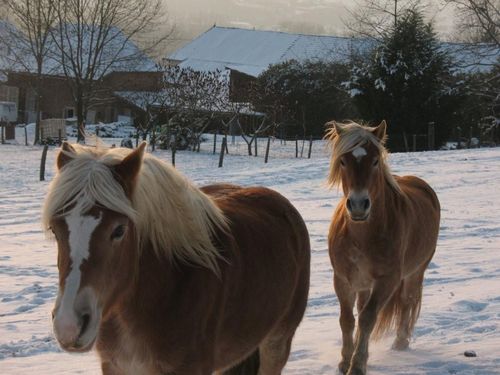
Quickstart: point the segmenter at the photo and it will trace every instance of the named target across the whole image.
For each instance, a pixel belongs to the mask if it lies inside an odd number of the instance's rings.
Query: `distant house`
[[[303,61],[308,60],[325,60],[339,62],[347,62],[352,55],[368,51],[376,45],[374,41],[369,40],[343,37],[310,35],[214,26],[183,47],[173,53],[166,59],[167,63],[191,68],[198,71],[229,70],[232,98],[236,101],[245,101],[246,97],[245,93],[247,85],[271,65],[291,60]],[[454,55],[459,62],[463,71],[484,70],[491,66],[500,56],[500,51],[496,50],[491,53],[483,54],[478,54],[470,50],[467,45],[452,43],[443,43],[442,47]],[[482,50],[488,50],[486,45]]]
[[[107,67],[107,73],[95,85],[95,94],[88,109],[86,123],[103,122],[107,123],[126,118],[132,119],[142,110],[114,93],[118,91],[151,91],[158,90],[162,77],[161,73],[157,72],[156,65],[153,60],[141,53],[137,46],[117,29],[113,29],[117,35],[113,37],[112,43],[117,43],[119,47],[117,62],[115,52],[111,53],[109,62],[104,61],[103,65]],[[4,80],[4,85],[16,88],[18,93],[18,121],[28,123],[36,121],[36,99],[37,76],[35,66],[31,61],[33,57],[27,54],[22,64],[15,62],[19,55],[23,55],[21,51],[12,51],[12,44],[0,42],[0,82]],[[70,84],[72,79],[65,76],[63,67],[56,57],[58,50],[54,50],[44,61],[40,98],[40,104],[41,118],[61,118],[72,119],[76,117],[75,102]],[[11,37],[16,31],[14,26],[5,21],[0,21],[0,39]],[[106,48],[113,48],[108,44]]]
[[[151,91],[158,90],[161,78],[161,74],[157,72],[112,72],[103,78],[96,86],[96,97],[88,110],[86,123],[96,123],[101,122],[105,123],[114,122],[121,118],[128,118],[132,119],[142,112],[142,109],[126,101],[114,93],[118,91]],[[58,75],[43,75],[42,80],[41,101],[40,106],[42,119],[51,118],[57,118],[74,119],[76,115],[73,94],[67,77]],[[36,121],[35,102],[35,87],[37,75],[27,72],[12,72],[8,74],[7,84],[12,87],[17,87],[19,91],[19,121],[28,123]]]

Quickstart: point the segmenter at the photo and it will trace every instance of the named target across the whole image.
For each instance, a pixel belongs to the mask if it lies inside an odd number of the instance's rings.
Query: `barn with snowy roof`
[[[347,62],[352,55],[367,52],[375,46],[377,42],[367,39],[344,37],[298,34],[282,32],[214,26],[166,58],[167,63],[200,71],[228,70],[230,74],[230,79],[233,96],[238,101],[245,99],[241,92],[248,84],[271,65],[291,60],[303,61],[312,60],[343,62]],[[488,70],[500,56],[498,49],[492,50],[487,46],[475,46],[481,50],[481,54],[471,50],[468,45],[456,43],[443,43],[441,47],[453,55],[458,64],[458,71],[481,71]]]

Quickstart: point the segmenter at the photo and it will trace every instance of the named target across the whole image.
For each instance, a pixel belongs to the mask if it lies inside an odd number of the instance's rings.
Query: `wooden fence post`
[[[433,122],[429,122],[428,127],[428,149],[430,150],[434,150],[435,148],[435,123]]]
[[[152,148],[152,152],[156,151],[155,150],[156,138],[156,127],[153,127],[152,130],[152,134],[150,138],[150,140]]]
[[[308,158],[309,160],[311,157],[312,149],[312,145],[313,141],[312,134],[310,137],[309,143]]]
[[[257,157],[258,155],[258,145],[257,143],[258,137],[255,137],[254,151],[255,149],[254,156]]]
[[[28,137],[27,132],[27,128],[25,125],[24,129],[25,137],[25,146],[28,146]]]
[[[219,157],[219,162],[218,166],[220,169],[223,165],[223,162],[225,151],[227,147],[227,138],[225,137],[223,137],[222,142],[221,149]]]
[[[177,142],[177,133],[175,133],[174,136],[174,141],[171,147],[172,155],[172,164],[175,168],[175,158]]]
[[[213,154],[217,153],[216,152],[216,148],[217,136],[217,132],[214,132],[213,150]]]
[[[225,153],[228,154],[229,154],[227,139],[227,134],[224,135],[225,143],[224,141],[225,149]]]
[[[270,139],[272,138],[268,137],[267,142],[265,156],[265,163],[269,162],[268,161],[270,145]]]
[[[45,170],[46,158],[48,149],[48,145],[44,145],[44,147],[42,153],[41,161],[40,166],[40,181],[44,181],[45,179]]]
[[[295,141],[295,157],[298,158],[298,137],[296,134]]]

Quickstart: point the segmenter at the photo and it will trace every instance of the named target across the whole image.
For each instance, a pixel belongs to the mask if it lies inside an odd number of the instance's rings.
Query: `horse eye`
[[[373,165],[374,167],[378,165],[379,163],[379,159],[378,158],[373,161]]]
[[[124,235],[125,231],[125,227],[124,225],[120,225],[114,229],[111,235],[111,240],[119,239]]]

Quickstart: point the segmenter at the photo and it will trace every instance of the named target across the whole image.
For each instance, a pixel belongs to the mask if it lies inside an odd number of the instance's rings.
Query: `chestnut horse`
[[[386,124],[384,120],[378,127],[370,128],[353,123],[345,124],[332,123],[326,135],[333,148],[328,181],[331,187],[342,185],[344,196],[336,208],[329,232],[329,252],[334,272],[334,286],[340,305],[340,324],[342,332],[342,357],[339,368],[342,373],[351,375],[365,374],[368,355],[368,342],[373,331],[375,338],[394,326],[398,334],[392,347],[398,350],[406,349],[420,311],[424,273],[435,251],[439,229],[440,207],[436,194],[426,182],[414,176],[392,176],[386,161],[387,152],[384,147],[386,135]],[[357,299],[358,325],[355,341],[353,337],[355,323],[353,308]]]
[[[302,217],[288,200],[276,192],[262,187],[245,188],[233,185],[213,185],[199,189],[169,165],[150,155],[144,155],[145,142],[135,150],[91,148],[64,143],[57,159],[58,172],[51,184],[44,206],[43,225],[54,233],[58,247],[59,291],[53,312],[53,326],[56,337],[62,348],[71,352],[89,351],[96,345],[104,374],[198,374],[225,373],[280,374],[288,359],[292,338],[303,316],[308,296],[310,253],[308,233]]]

